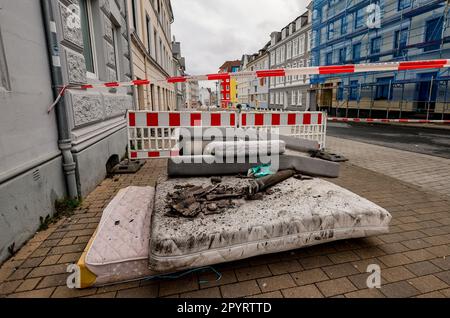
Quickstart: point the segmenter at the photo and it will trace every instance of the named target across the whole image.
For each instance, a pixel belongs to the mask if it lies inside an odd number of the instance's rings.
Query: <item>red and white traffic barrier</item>
[[[180,128],[191,128],[195,127],[210,128],[220,127],[225,128],[262,129],[272,131],[277,128],[280,134],[317,141],[321,147],[325,147],[326,127],[327,122],[325,113],[317,112],[247,112],[239,114],[232,112],[162,112],[140,111],[129,111],[127,115],[128,127],[128,140],[129,158],[134,159],[163,158],[177,157],[181,154],[178,145]]]
[[[352,122],[373,123],[427,123],[446,124],[450,124],[450,120],[437,120],[415,119],[388,119],[366,118],[349,118],[333,117],[329,117],[328,120],[334,122]]]
[[[311,125],[321,125],[323,122],[323,112],[273,112],[269,113],[251,112],[241,113],[241,118],[240,123],[241,127],[243,127],[274,126],[272,127],[283,126]]]
[[[162,112],[140,111],[129,111],[127,115],[128,123],[128,140],[129,158],[134,159],[161,158],[177,157],[181,154],[178,148],[178,136],[176,128],[188,128],[197,127],[210,128],[217,127],[234,128],[237,124],[237,117],[235,113],[231,112]]]

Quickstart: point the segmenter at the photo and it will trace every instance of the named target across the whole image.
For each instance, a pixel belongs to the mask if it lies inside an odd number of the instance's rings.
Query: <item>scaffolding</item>
[[[450,28],[449,13],[450,1],[417,0],[393,1],[386,0],[382,9],[382,29],[365,27],[343,34],[339,37],[334,37],[336,21],[350,21],[350,15],[356,19],[356,12],[371,4],[380,2],[372,0],[347,0],[339,2],[335,0],[316,0],[314,4],[313,30],[316,31],[316,44],[312,47],[313,65],[329,64],[321,60],[330,52],[339,53],[339,60],[343,54],[345,59],[331,64],[346,64],[393,61],[404,61],[427,58],[431,55],[435,58],[450,58]],[[363,76],[357,76],[349,74],[336,76],[313,76],[312,81],[312,90],[316,95],[316,108],[328,111],[331,116],[343,117],[402,118],[448,119],[450,115],[450,71],[428,70],[425,74],[418,72],[411,73],[403,72],[368,73]],[[317,37],[321,37],[324,28],[328,31],[333,30],[332,34],[326,34],[328,41],[317,43]],[[355,57],[353,44],[361,44],[361,57]],[[373,51],[373,39],[380,39],[380,49]],[[348,48],[352,48],[351,57],[348,58]],[[340,48],[346,53],[341,54]]]

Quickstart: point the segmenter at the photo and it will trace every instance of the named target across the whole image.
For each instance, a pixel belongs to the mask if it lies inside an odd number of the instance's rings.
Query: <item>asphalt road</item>
[[[355,123],[337,123],[329,122],[327,128],[327,135],[347,139],[408,151],[446,158],[450,159],[450,129],[435,129],[416,127],[410,127],[379,124]]]

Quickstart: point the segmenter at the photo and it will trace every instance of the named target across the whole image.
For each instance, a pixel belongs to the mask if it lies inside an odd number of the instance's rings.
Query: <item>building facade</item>
[[[398,0],[370,1],[361,0],[345,1],[332,1],[316,0],[313,4],[313,40],[312,57],[313,65],[347,64],[438,59],[450,57],[450,34],[449,5],[448,1]],[[320,108],[326,110],[333,115],[355,117],[423,117],[439,119],[450,115],[450,89],[448,81],[450,77],[449,70],[425,69],[417,71],[381,72],[352,75],[347,74],[314,76],[313,81],[318,97],[317,102]]]
[[[221,81],[220,86],[221,84],[221,107],[226,108],[232,106],[233,103],[237,101],[238,94],[238,90],[237,83],[236,79],[228,78]],[[230,73],[239,71],[241,64],[241,60],[236,60],[232,61],[226,61],[219,69],[219,73]]]
[[[173,59],[173,64],[174,68],[173,73],[175,77],[185,76],[185,72],[186,68],[185,59],[181,54],[181,43],[174,40],[172,43]],[[176,110],[182,110],[184,107],[186,102],[185,95],[186,87],[185,89],[186,83],[174,83],[174,87],[176,99]]]
[[[102,0],[59,1],[49,0],[44,1],[22,0],[20,6],[16,1],[0,0],[0,103],[2,110],[0,125],[0,262],[10,256],[39,229],[41,219],[53,214],[56,200],[67,198],[74,199],[84,197],[104,179],[110,166],[126,155],[127,139],[125,112],[133,107],[132,89],[121,87],[86,90],[66,89],[63,96],[53,109],[48,110],[59,93],[60,88],[70,84],[77,85],[116,81],[128,81],[132,78],[126,2],[122,1]]]
[[[131,43],[134,79],[146,79],[150,80],[150,85],[135,87],[137,103],[140,109],[159,111],[172,110],[176,110],[176,94],[174,84],[168,83],[164,80],[169,77],[173,76],[174,64],[172,51],[171,28],[174,18],[170,0],[128,0],[128,4],[129,20],[131,32]]]
[[[309,10],[290,23],[279,32],[272,32],[271,39],[268,49],[270,66],[270,69],[306,67],[310,65],[310,57],[309,53],[310,49],[311,27],[312,12]],[[310,78],[307,76],[288,76],[286,77],[275,77],[270,79],[269,94],[269,107],[275,109],[294,110],[299,111],[315,109],[314,107],[310,107],[313,92],[310,89]]]
[[[253,108],[258,109],[267,109],[269,106],[269,78],[252,78],[249,84],[248,101],[249,105]],[[268,44],[257,53],[252,55],[249,60],[247,65],[247,69],[251,71],[265,70],[269,69],[269,54],[267,50],[269,44]]]
[[[198,81],[187,81],[185,86],[186,88],[186,109],[195,109],[200,106],[199,104],[200,98],[199,94],[200,90]],[[185,74],[188,76],[190,75]]]
[[[239,96],[238,101],[241,104],[249,105],[250,103],[249,104],[250,99],[249,99],[251,83],[252,83],[252,78],[247,77],[237,78],[238,96]],[[242,56],[239,71],[243,71],[244,72],[250,70],[249,65],[248,65],[252,55],[251,55],[246,54]]]

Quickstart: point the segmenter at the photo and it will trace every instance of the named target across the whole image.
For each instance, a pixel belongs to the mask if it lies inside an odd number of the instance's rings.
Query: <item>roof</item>
[[[239,60],[236,60],[232,61],[227,61],[218,69],[223,70],[229,70],[233,67],[240,67],[241,63],[241,61]]]

